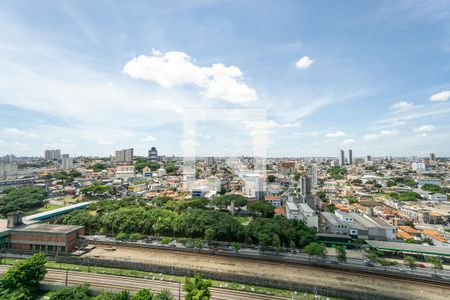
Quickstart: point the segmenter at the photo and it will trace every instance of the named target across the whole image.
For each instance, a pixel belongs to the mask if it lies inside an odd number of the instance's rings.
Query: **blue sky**
[[[253,147],[266,147],[268,156],[337,156],[337,150],[352,148],[355,156],[374,155],[411,156],[434,152],[439,156],[450,156],[450,2],[442,1],[258,1],[0,1],[0,154],[41,155],[46,148],[58,148],[73,155],[110,155],[117,149],[133,147],[137,155],[144,155],[149,146],[155,146],[165,155],[181,155],[187,142],[195,144],[198,155],[251,155]],[[238,110],[264,109],[266,116],[263,120],[222,120],[197,122],[195,141],[187,140],[183,133],[183,121],[193,110],[216,108]]]

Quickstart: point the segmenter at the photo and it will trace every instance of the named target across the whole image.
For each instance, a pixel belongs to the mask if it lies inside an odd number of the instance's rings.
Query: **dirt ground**
[[[167,266],[176,266],[212,272],[227,273],[273,278],[295,282],[313,283],[318,287],[337,287],[353,291],[377,291],[390,296],[395,295],[401,298],[408,299],[450,299],[450,285],[448,288],[432,286],[422,283],[415,283],[371,276],[346,274],[338,271],[327,271],[311,267],[294,265],[279,265],[251,260],[243,260],[226,257],[174,251],[168,251],[161,249],[147,249],[124,247],[117,247],[116,251],[105,251],[106,246],[98,245],[91,252],[84,255],[99,258],[136,261]]]

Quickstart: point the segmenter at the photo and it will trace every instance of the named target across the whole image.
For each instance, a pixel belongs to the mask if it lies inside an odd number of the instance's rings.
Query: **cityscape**
[[[91,1],[0,2],[0,266],[0,300],[157,300],[395,299],[450,299],[450,55],[448,39],[450,28],[450,4],[442,1],[398,1],[372,2],[276,1]]]

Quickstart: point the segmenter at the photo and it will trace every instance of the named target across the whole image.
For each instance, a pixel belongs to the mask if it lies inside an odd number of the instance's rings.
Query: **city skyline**
[[[450,12],[448,3],[433,1],[414,3],[403,1],[366,4],[288,1],[276,6],[266,1],[235,3],[228,1],[194,1],[189,3],[174,1],[168,6],[155,2],[112,3],[30,2],[3,2],[0,7],[0,157],[10,153],[20,156],[42,156],[45,149],[58,149],[71,155],[109,156],[119,149],[135,148],[135,154],[144,156],[153,145],[162,154],[182,156],[183,142],[183,118],[190,108],[245,109],[262,108],[268,112],[265,122],[201,122],[196,129],[196,145],[198,156],[229,156],[252,155],[248,150],[255,132],[267,132],[268,157],[337,157],[339,149],[352,149],[355,157],[372,156],[426,156],[434,152],[438,158],[450,156],[450,127],[448,121],[450,113],[450,45],[448,41]]]

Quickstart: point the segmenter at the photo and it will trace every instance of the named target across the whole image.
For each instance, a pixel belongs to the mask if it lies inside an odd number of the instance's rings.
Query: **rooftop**
[[[32,215],[26,216],[22,219],[25,221],[30,220],[43,220],[47,219],[64,214],[66,214],[72,211],[84,208],[88,206],[91,202],[81,202],[83,203],[72,204],[74,205],[69,205],[64,207],[51,210]]]
[[[370,240],[365,241],[371,246],[379,250],[398,251],[412,253],[428,254],[444,256],[450,257],[450,247],[441,247],[425,245],[411,244],[395,242],[376,241]]]
[[[12,231],[28,232],[45,233],[69,233],[80,229],[84,227],[83,226],[71,225],[58,225],[43,223],[37,223],[31,225],[15,228],[12,229]]]

